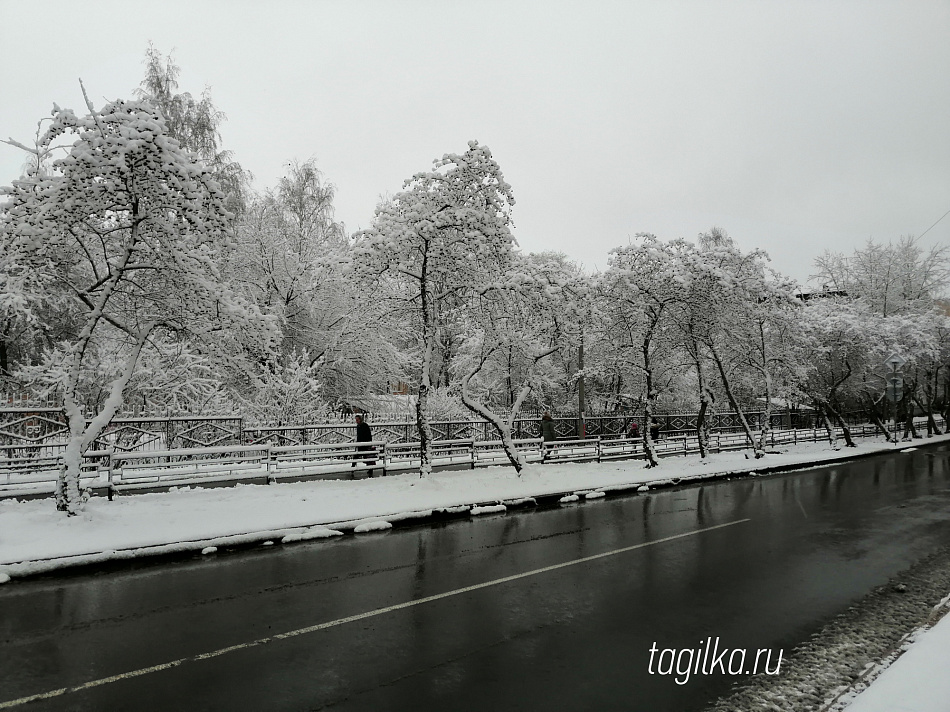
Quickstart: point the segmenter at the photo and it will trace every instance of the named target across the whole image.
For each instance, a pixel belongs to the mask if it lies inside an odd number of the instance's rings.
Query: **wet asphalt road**
[[[938,546],[950,543],[950,447],[938,446],[803,472],[598,500],[558,508],[393,530],[387,533],[221,554],[214,557],[19,581],[0,587],[0,702],[183,660],[181,664],[14,707],[23,710],[697,710],[729,689],[733,676],[695,674],[679,686],[672,675],[649,675],[650,648],[695,648],[710,635],[728,648],[791,649],[852,602]],[[638,548],[275,641],[272,636],[639,544]],[[662,542],[655,540],[733,522],[739,523]],[[236,646],[204,660],[187,658]]]

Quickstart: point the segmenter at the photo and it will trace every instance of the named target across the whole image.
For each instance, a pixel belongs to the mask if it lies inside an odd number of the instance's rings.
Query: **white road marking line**
[[[0,709],[6,709],[36,701],[60,696],[176,667],[186,663],[214,658],[225,654],[303,635],[431,602],[568,567],[616,555],[638,549],[711,531],[751,521],[748,517],[739,520],[703,528],[569,561],[540,568],[382,608],[326,622],[184,658],[128,672],[86,682],[76,686],[57,689],[0,703]]]

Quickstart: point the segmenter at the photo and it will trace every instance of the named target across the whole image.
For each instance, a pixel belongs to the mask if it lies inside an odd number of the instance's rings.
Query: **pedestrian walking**
[[[556,433],[553,418],[549,412],[544,412],[541,421],[542,451],[542,462],[546,460],[548,453],[547,443],[552,442],[556,439]]]
[[[361,415],[355,415],[356,427],[356,442],[372,442],[372,435],[370,426],[366,423]],[[351,466],[355,467],[358,460],[362,459],[367,460],[366,465],[370,468],[367,473],[371,478],[374,472],[373,465],[375,465],[375,459],[369,461],[369,455],[356,455]],[[373,449],[369,446],[356,447],[358,451],[368,451]]]
[[[653,441],[657,441],[659,439],[660,429],[660,424],[654,417],[650,423],[650,436]]]
[[[639,424],[635,421],[631,421],[628,431],[628,439],[639,439],[640,437]]]

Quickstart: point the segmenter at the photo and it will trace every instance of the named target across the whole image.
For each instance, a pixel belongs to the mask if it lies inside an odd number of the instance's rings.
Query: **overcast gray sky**
[[[604,268],[608,252],[641,232],[691,239],[715,224],[727,229],[744,249],[760,247],[769,251],[775,267],[802,281],[810,274],[812,259],[826,248],[849,251],[871,237],[883,241],[924,231],[950,208],[950,0],[775,2],[582,2],[319,2],[167,0],[157,3],[0,0],[0,136],[27,142],[54,102],[79,110],[84,107],[77,79],[82,78],[95,102],[129,96],[142,78],[144,53],[149,39],[164,53],[171,51],[182,69],[180,89],[197,94],[208,84],[216,105],[227,114],[223,142],[263,188],[275,184],[287,160],[312,158],[337,189],[337,216],[351,229],[369,226],[378,198],[446,152],[462,152],[471,138],[489,146],[515,192],[515,234],[525,251],[561,250],[591,268]],[[0,144],[0,185],[18,177],[24,156]],[[950,215],[924,236],[925,244],[950,244]]]

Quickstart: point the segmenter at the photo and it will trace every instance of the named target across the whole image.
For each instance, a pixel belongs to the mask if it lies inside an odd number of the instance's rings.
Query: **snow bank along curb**
[[[822,707],[820,712],[838,712],[846,708],[860,694],[869,688],[878,677],[908,651],[921,635],[935,626],[950,612],[950,593],[934,606],[930,616],[924,623],[902,637],[896,646],[889,653],[876,663],[868,664],[865,669],[851,684],[839,692]]]
[[[831,621],[809,640],[787,654],[779,677],[761,675],[750,678],[731,694],[720,699],[710,708],[710,712],[748,712],[766,709],[787,712],[839,712],[910,644],[917,632],[933,625],[948,609],[946,592],[950,590],[950,547],[945,547],[919,561],[874,590]]]
[[[585,483],[585,489],[540,488],[531,496],[508,500],[452,501],[433,509],[370,513],[363,518],[346,521],[315,521],[300,525],[155,545],[107,550],[67,556],[22,561],[0,565],[0,584],[5,576],[17,578],[81,566],[148,557],[194,554],[210,548],[243,548],[276,541],[286,544],[336,536],[349,532],[356,534],[387,530],[394,524],[417,523],[421,521],[501,513],[510,508],[531,507],[538,504],[553,505],[596,499],[614,494],[646,492],[650,490],[738,477],[758,476],[792,471],[875,456],[880,454],[911,449],[907,446],[883,445],[854,452],[845,447],[834,454],[766,466],[767,460],[747,460],[747,466],[652,479],[602,485]],[[950,435],[928,438],[927,445],[950,441]]]

